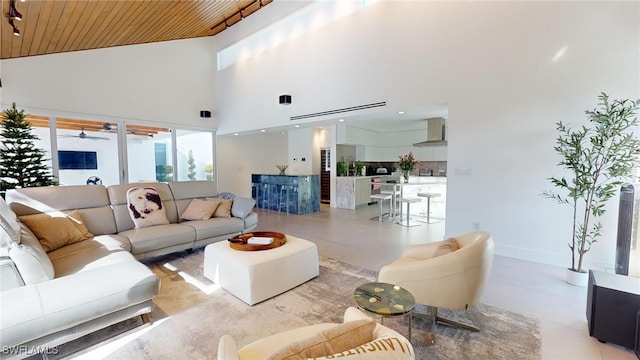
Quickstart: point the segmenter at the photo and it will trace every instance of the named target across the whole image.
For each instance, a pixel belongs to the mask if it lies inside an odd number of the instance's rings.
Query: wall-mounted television
[[[60,150],[62,151],[58,151],[59,170],[74,170],[97,169],[97,153],[94,151],[64,151]]]

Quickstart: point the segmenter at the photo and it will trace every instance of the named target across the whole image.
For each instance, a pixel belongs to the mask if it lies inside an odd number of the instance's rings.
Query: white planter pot
[[[575,286],[586,287],[588,283],[588,272],[577,272],[570,269],[567,269],[566,276],[566,281],[570,284]]]

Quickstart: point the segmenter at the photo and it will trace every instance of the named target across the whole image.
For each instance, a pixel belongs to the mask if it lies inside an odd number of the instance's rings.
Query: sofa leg
[[[150,320],[147,313],[141,315],[141,318],[143,322],[143,324],[146,324],[150,323]]]
[[[480,331],[477,327],[459,322],[449,319],[441,317],[437,315],[437,309],[436,307],[432,307],[432,314],[434,317],[436,322],[439,322],[444,324],[462,329],[471,331],[475,332],[479,332]]]

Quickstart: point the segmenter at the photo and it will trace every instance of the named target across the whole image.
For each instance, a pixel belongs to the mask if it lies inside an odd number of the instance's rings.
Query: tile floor
[[[564,268],[557,267],[495,255],[491,277],[488,286],[483,295],[482,302],[540,319],[542,343],[542,359],[565,360],[631,360],[636,358],[632,351],[613,345],[601,343],[588,335],[586,316],[586,288],[575,287],[564,282]],[[317,244],[320,254],[377,271],[383,265],[397,258],[405,245],[441,240],[444,235],[444,222],[429,224],[424,223],[415,227],[405,227],[386,221],[381,223],[377,221],[378,205],[372,205],[354,210],[336,209],[323,205],[319,213],[307,215],[289,215],[259,210],[259,227],[255,230],[268,230],[279,231],[310,240]]]

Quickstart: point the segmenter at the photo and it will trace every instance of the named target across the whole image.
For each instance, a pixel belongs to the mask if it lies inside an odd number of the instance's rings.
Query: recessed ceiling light
[[[343,122],[346,120],[343,119],[339,119],[339,122]]]
[[[234,133],[235,136],[238,136],[240,134],[238,133]]]
[[[404,111],[398,111],[398,114],[403,115],[404,113]]]
[[[264,129],[262,129],[261,132],[263,132],[263,133],[267,131]]]
[[[300,125],[296,125],[293,127],[298,128],[300,127]]]

